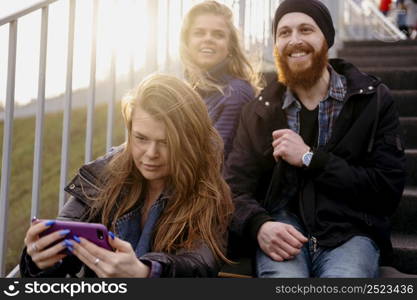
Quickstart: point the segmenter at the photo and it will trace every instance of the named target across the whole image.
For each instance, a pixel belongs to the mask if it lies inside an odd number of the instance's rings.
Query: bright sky
[[[147,20],[145,1],[135,1],[131,0],[117,1],[109,1],[99,1],[97,52],[97,80],[102,80],[109,76],[111,54],[113,47],[117,54],[117,64],[116,71],[118,76],[128,72],[132,55],[136,69],[145,62],[145,49],[144,45],[147,38],[146,24]],[[25,104],[37,95],[37,83],[39,64],[40,30],[41,11],[39,10],[20,19],[18,23],[18,33],[15,99],[20,104]],[[47,97],[62,93],[65,89],[68,23],[68,1],[59,1],[50,5],[49,13],[46,90]],[[73,83],[73,89],[89,85],[92,20],[92,7],[93,1],[76,1],[76,14]],[[0,29],[0,101],[4,102],[6,91],[6,81],[8,53],[8,38],[9,26],[4,24]],[[36,2],[32,0],[1,0],[0,5],[0,17],[7,15],[11,12]]]
[[[148,0],[99,0],[97,48],[97,66],[96,81],[103,80],[109,77],[112,49],[116,54],[116,76],[120,76],[129,72],[131,63],[136,71],[146,64],[146,49],[148,29],[147,24],[150,17],[147,7]],[[18,28],[16,78],[15,99],[17,103],[24,104],[37,97],[39,60],[41,9],[18,20]],[[49,13],[46,88],[46,97],[51,97],[64,93],[66,78],[66,68],[69,1],[60,0],[50,5]],[[203,0],[154,0],[159,1],[158,22],[158,42],[157,59],[159,68],[163,70],[168,56],[171,61],[178,61],[179,34],[183,14],[187,12],[192,6]],[[90,60],[93,0],[84,1],[77,0],[76,5],[75,38],[73,79],[73,89],[88,86],[90,74]],[[253,35],[259,35],[268,30],[259,20],[268,21],[267,8],[269,1],[247,0],[246,20],[248,20],[247,29],[251,30]],[[9,25],[2,25],[0,29],[0,105],[5,102],[7,79],[8,41]],[[37,0],[0,0],[0,18],[39,1]],[[235,23],[238,24],[239,1],[233,0],[219,0],[234,10]],[[251,42],[247,38],[246,43]]]

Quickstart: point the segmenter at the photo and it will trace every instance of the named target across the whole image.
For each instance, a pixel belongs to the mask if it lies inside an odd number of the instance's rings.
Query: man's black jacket
[[[350,64],[339,59],[329,61],[335,70],[347,78],[347,92],[344,106],[335,123],[332,136],[326,146],[316,149],[310,166],[304,170],[304,181],[299,200],[306,205],[300,213],[304,224],[309,235],[316,237],[320,246],[336,247],[355,235],[369,236],[378,244],[385,259],[389,258],[392,251],[389,216],[395,211],[401,197],[405,182],[405,158],[400,133],[400,127],[397,109],[387,87],[376,78],[363,73]],[[291,167],[284,161],[275,162],[272,153],[272,131],[288,127],[285,113],[282,109],[283,94],[287,88],[273,80],[255,100],[247,104],[243,110],[233,149],[226,164],[226,179],[231,188],[236,208],[231,226],[232,233],[245,239],[255,241],[258,230],[263,223],[272,220],[269,214],[272,208],[282,207],[286,205],[279,197],[285,169]]]

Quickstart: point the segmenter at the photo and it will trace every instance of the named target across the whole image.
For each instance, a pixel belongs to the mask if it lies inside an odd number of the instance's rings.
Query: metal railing
[[[37,3],[29,7],[5,17],[0,22],[0,26],[9,24],[8,70],[7,73],[7,86],[5,112],[3,143],[2,168],[0,199],[0,218],[1,222],[0,231],[0,275],[4,277],[5,271],[6,239],[7,233],[8,209],[9,201],[8,197],[11,167],[11,157],[12,149],[15,90],[16,64],[17,40],[18,19],[37,10],[42,9],[41,38],[41,52],[39,68],[38,89],[38,105],[36,125],[35,153],[34,164],[34,172],[32,205],[32,213],[37,212],[38,208],[39,189],[40,185],[41,159],[40,150],[42,146],[42,138],[43,116],[45,96],[46,51],[47,45],[48,9],[50,4],[58,0],[45,0]]]
[[[13,132],[14,109],[15,103],[16,58],[17,46],[17,31],[19,19],[38,10],[42,10],[41,21],[40,54],[39,62],[38,85],[34,154],[32,189],[31,216],[37,216],[39,212],[40,194],[42,167],[42,156],[45,110],[46,67],[48,43],[48,22],[49,6],[58,0],[44,0],[23,9],[0,20],[0,26],[8,24],[9,28],[7,86],[4,122],[3,149],[0,200],[0,276],[4,277],[5,273],[6,242],[9,200],[9,194]],[[61,155],[59,209],[63,206],[66,197],[63,190],[67,182],[69,153],[72,99],[73,89],[72,85],[73,69],[75,16],[76,0],[69,0],[69,15],[68,38],[64,113]],[[89,87],[90,95],[88,102],[88,113],[86,131],[85,161],[91,160],[93,135],[95,92],[96,50],[97,13],[98,7],[98,0],[94,0],[93,13],[93,20],[90,81]],[[106,144],[107,150],[112,144],[112,131],[114,116],[115,91],[110,98],[109,97],[108,120],[107,128],[110,128]],[[111,78],[115,89],[115,59],[113,54],[111,65]],[[15,277],[19,270],[17,265],[7,277]]]
[[[0,231],[0,261],[4,262],[6,251],[7,220],[9,183],[11,169],[10,168],[12,144],[13,128],[14,102],[15,77],[16,63],[17,28],[17,20],[13,20],[9,22],[9,50],[8,59],[7,82],[6,99],[4,129],[5,133],[3,139],[2,170],[0,190],[0,197],[1,201],[0,205],[0,218],[1,222]],[[0,268],[1,276],[5,271],[4,263]]]
[[[48,22],[50,15],[50,5],[58,0],[43,0],[0,19],[0,26],[9,25],[7,87],[4,117],[3,152],[1,174],[0,209],[0,276],[5,277],[5,267],[8,214],[9,214],[9,191],[11,171],[11,161],[15,99],[16,61],[18,26],[19,21],[22,17],[41,11],[40,33],[40,50],[37,88],[35,138],[32,183],[31,216],[39,216],[40,190],[42,183],[42,152],[43,146],[46,99],[45,93],[48,46]],[[148,38],[145,51],[146,61],[141,74],[149,74],[156,70],[173,73],[179,75],[180,71],[178,56],[171,52],[177,40],[172,37],[163,41],[165,57],[161,58],[157,55],[158,45],[161,41],[158,37],[158,26],[163,18],[166,23],[167,36],[173,28],[179,34],[179,21],[192,5],[201,2],[201,0],[175,0],[177,5],[170,5],[170,0],[145,0],[147,4],[147,14],[156,17],[148,19]],[[79,0],[60,0],[68,3],[68,12],[66,73],[65,91],[63,105],[63,121],[60,170],[59,203],[59,209],[64,205],[67,196],[64,191],[67,181],[70,146],[71,111],[73,107],[73,81],[74,47],[76,16],[76,5]],[[270,18],[280,0],[267,0],[263,6],[265,19],[261,30],[255,30],[251,24],[260,22],[256,15],[251,14],[250,10],[260,1],[256,0],[219,0],[232,8],[243,35],[247,49],[252,49],[253,45],[264,46],[269,43],[270,35]],[[103,1],[94,0],[91,18],[92,24],[90,62],[90,73],[87,102],[87,116],[85,148],[85,162],[90,161],[92,157],[94,110],[96,102],[96,66],[97,44],[97,22],[99,6]],[[117,55],[114,49],[111,56],[110,77],[112,88],[108,101],[106,135],[106,149],[112,148],[113,128],[113,122],[115,118],[116,85],[117,81],[116,68]],[[130,65],[130,71],[129,86],[135,84],[135,70],[132,57]],[[179,16],[174,17],[160,9],[164,4]],[[19,269],[17,265],[6,277],[14,277],[18,275]]]
[[[369,0],[348,0],[343,3],[341,14],[344,23],[343,30],[343,40],[380,40],[390,42],[407,39],[404,33],[400,31],[392,18],[388,18],[381,13],[375,3],[375,1]]]

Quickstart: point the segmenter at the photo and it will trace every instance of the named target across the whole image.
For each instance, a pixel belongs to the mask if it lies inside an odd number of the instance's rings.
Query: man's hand
[[[302,167],[302,156],[310,150],[310,146],[306,145],[300,135],[289,129],[284,129],[280,130],[277,130],[272,133],[273,139],[272,147],[274,148],[273,155],[276,161],[280,157],[291,165],[298,167]]]
[[[274,260],[281,262],[285,260],[290,260],[300,253],[301,249],[308,239],[304,236],[291,225],[279,222],[274,222],[270,221],[265,223],[261,226],[257,236],[258,243],[265,254],[266,254]]]

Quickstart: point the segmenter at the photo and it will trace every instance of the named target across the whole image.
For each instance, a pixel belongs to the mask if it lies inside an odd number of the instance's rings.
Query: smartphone
[[[39,235],[42,237],[49,234],[53,232],[68,229],[70,230],[70,233],[63,237],[63,239],[73,239],[74,234],[80,237],[82,237],[97,245],[98,246],[108,250],[114,251],[108,242],[108,233],[107,229],[104,225],[97,223],[91,223],[71,221],[67,221],[55,220],[55,223]]]

